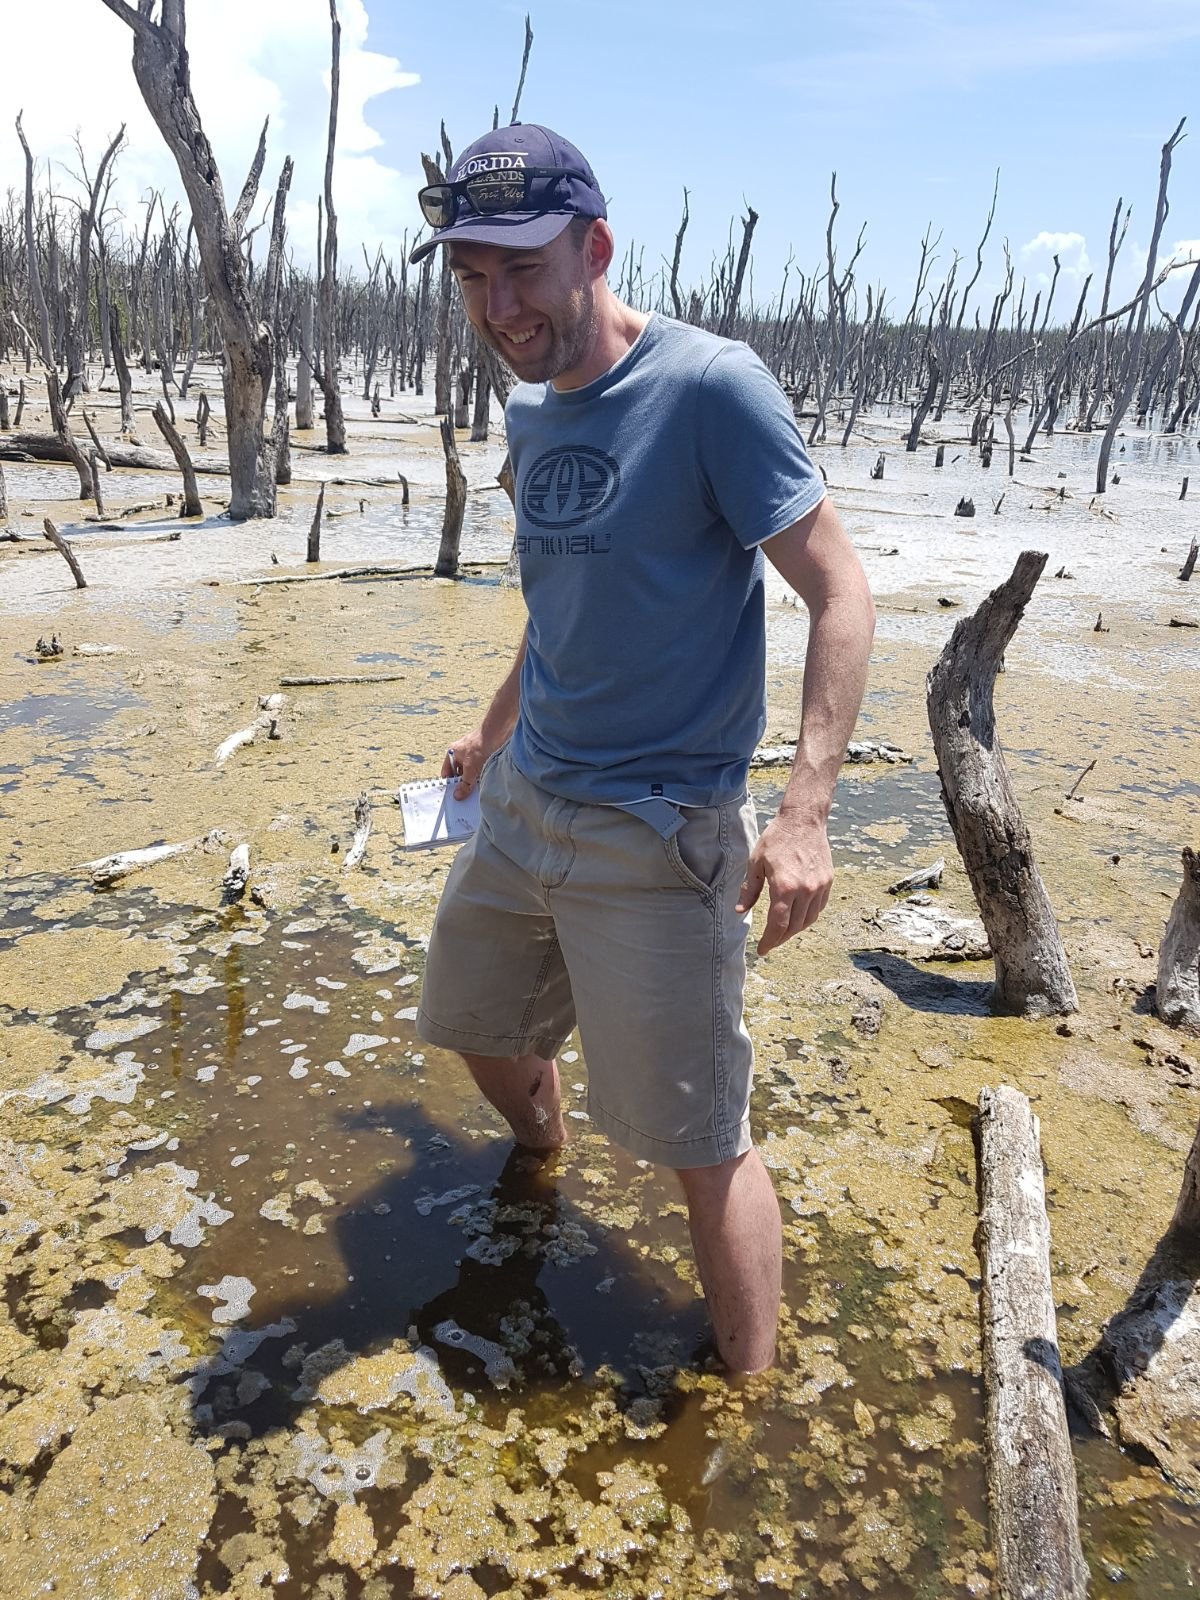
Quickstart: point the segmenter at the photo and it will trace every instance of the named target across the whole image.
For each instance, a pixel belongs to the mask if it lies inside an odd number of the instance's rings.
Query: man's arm
[[[441,777],[459,776],[460,780],[455,790],[455,799],[465,799],[477,782],[487,758],[511,736],[518,717],[521,667],[526,654],[527,630],[523,634],[513,665],[497,690],[480,725],[471,732],[457,739],[442,763]]]
[[[817,920],[828,899],[834,873],[826,829],[834,789],[863,695],[874,628],[874,609],[863,569],[832,505],[825,499],[813,512],[762,545],[765,555],[806,604],[810,620],[796,758],[777,816],[767,825],[752,854],[737,909],[747,911],[768,885],[770,905],[758,952],[763,955]]]

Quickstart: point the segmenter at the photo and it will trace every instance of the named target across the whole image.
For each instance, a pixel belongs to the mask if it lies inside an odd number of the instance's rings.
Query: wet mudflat
[[[962,532],[948,520],[846,510],[871,565],[882,621],[862,736],[892,740],[913,760],[845,769],[832,830],[839,875],[830,912],[810,937],[752,967],[747,1002],[759,1057],[753,1120],[785,1207],[786,1309],[778,1370],[733,1387],[712,1368],[679,1194],[590,1132],[580,1042],[563,1056],[572,1147],[547,1163],[519,1155],[448,1056],[413,1040],[412,1015],[446,854],[402,851],[395,784],[433,770],[499,676],[520,632],[520,605],[484,567],[465,583],[364,580],[254,586],[299,564],[314,486],[297,482],[279,525],[79,534],[92,588],[75,595],[54,553],[6,552],[0,659],[6,890],[0,913],[0,1483],[5,1594],[340,1597],[713,1594],[982,1595],[990,1590],[979,1387],[975,1164],[968,1119],[981,1083],[1016,1082],[1042,1118],[1063,1360],[1077,1362],[1128,1295],[1169,1217],[1200,1102],[1186,1045],[1170,1068],[1144,993],[1200,789],[1194,636],[1166,630],[1166,613],[1196,613],[1159,547],[1184,543],[1149,442],[1142,498],[1124,517],[1126,589],[1091,561],[1113,530],[1079,502]],[[961,608],[973,604],[1050,516],[1074,580],[1044,578],[997,688],[998,722],[1080,988],[1082,1009],[1064,1031],[991,1014],[988,962],[931,963],[885,890],[904,870],[947,856],[937,907],[968,922],[974,911],[941,808],[923,717],[923,675]],[[1095,1579],[1146,1599],[1192,1589],[1200,1518],[1153,1466],[1081,1437],[1078,1456],[1086,1549]],[[420,562],[438,507],[414,493],[412,540],[389,490],[332,489],[325,562]],[[869,485],[877,442],[824,458],[851,502],[920,510],[934,474],[923,460]],[[286,676],[386,671],[402,682],[290,690],[276,741],[257,741],[217,768],[214,750]],[[804,616],[771,597],[770,738],[788,736],[798,699]],[[217,827],[229,837],[99,891],[78,864],[113,850],[203,837]],[[490,560],[507,541],[486,458],[476,464],[464,553]],[[260,902],[226,903],[219,884],[232,843],[250,842]],[[342,868],[358,792],[371,793],[375,825],[362,869]],[[436,485],[438,462],[414,429],[400,467]],[[1079,487],[1070,452],[1038,458],[1040,480]],[[54,628],[65,655],[37,665],[32,642]],[[769,815],[775,773],[760,773],[753,789]],[[121,654],[73,657],[79,642],[105,643]],[[1099,589],[1111,634],[1090,633]],[[364,443],[363,478],[388,470]],[[1093,756],[1080,801],[1063,794]]]

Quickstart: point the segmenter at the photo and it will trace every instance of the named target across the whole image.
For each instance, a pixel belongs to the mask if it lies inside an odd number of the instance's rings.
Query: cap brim
[[[532,249],[550,243],[564,231],[577,213],[514,213],[489,216],[470,215],[459,222],[439,231],[412,251],[409,260],[414,263],[420,262],[440,244],[455,242],[491,245],[511,249]]]

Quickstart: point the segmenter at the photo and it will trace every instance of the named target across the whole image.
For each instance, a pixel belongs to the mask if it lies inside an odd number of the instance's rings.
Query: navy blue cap
[[[512,249],[537,248],[550,242],[565,229],[573,217],[606,218],[605,201],[589,165],[575,146],[545,126],[516,122],[508,127],[489,131],[460,154],[448,176],[451,183],[476,177],[502,187],[506,174],[526,168],[567,168],[571,175],[555,180],[533,180],[543,186],[541,205],[537,186],[523,209],[480,216],[464,200],[453,222],[435,233],[412,252],[410,259],[418,263],[439,244],[453,241],[499,245]]]

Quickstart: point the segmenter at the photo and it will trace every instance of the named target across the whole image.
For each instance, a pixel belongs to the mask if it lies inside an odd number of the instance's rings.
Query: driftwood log
[[[0,461],[26,462],[32,461],[69,463],[72,459],[64,443],[54,434],[22,432],[13,432],[0,443]],[[177,463],[168,453],[134,446],[109,443],[104,448],[113,468],[132,468],[149,471],[177,471]],[[223,461],[195,464],[196,473],[227,476],[228,464]]]
[[[53,522],[49,517],[44,517],[43,524],[46,537],[59,552],[67,563],[78,588],[83,589],[87,587],[80,565],[74,553]]]
[[[1067,1421],[1049,1261],[1050,1232],[1046,1213],[1038,1122],[1025,1095],[1006,1086],[980,1092],[978,1128],[982,1203],[979,1242],[982,1269],[983,1367],[986,1406],[987,1482],[999,1594],[1003,1600],[1083,1600],[1089,1578],[1079,1542],[1076,1478]]]
[[[226,835],[218,828],[208,834],[177,844],[163,844],[115,854],[83,863],[82,868],[89,872],[95,887],[108,887],[129,875],[166,859],[189,853],[197,849],[208,851],[221,847],[226,841]]]
[[[927,707],[945,806],[995,957],[996,997],[1005,1008],[1030,1016],[1068,1013],[1077,1009],[1076,993],[1050,902],[1034,861],[1030,835],[1022,818],[996,735],[992,689],[1000,664],[1047,559],[1045,553],[1023,552],[1010,578],[989,595],[974,614],[960,621],[927,679]]]
[[[215,753],[214,761],[217,766],[222,766],[237,749],[254,742],[260,733],[266,733],[270,736],[274,735],[279,714],[286,703],[286,697],[278,693],[259,697],[259,714],[249,725],[236,731],[224,740]]]
[[[1183,882],[1171,912],[1160,947],[1156,986],[1155,1008],[1160,1018],[1170,1026],[1186,1028],[1200,1034],[1200,854],[1186,847],[1183,851]]]

